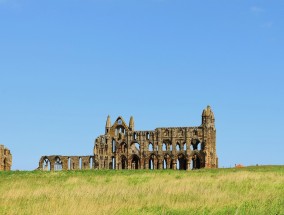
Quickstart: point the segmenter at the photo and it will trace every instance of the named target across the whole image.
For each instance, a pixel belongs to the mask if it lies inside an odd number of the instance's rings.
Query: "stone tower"
[[[10,150],[7,148],[3,146],[5,145],[0,145],[0,171],[7,171],[11,170],[12,162],[12,156]]]

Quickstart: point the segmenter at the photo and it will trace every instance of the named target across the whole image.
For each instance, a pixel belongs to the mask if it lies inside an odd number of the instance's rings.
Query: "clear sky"
[[[111,115],[112,123],[120,114],[128,122],[131,115],[134,116],[136,130],[151,130],[157,127],[176,126],[197,126],[201,124],[201,112],[209,104],[215,113],[217,133],[217,151],[220,167],[230,167],[237,163],[245,165],[268,164],[284,164],[284,95],[284,1],[242,0],[207,0],[202,1],[182,0],[53,0],[46,1],[33,0],[0,0],[0,143],[10,148],[13,155],[13,170],[31,170],[37,168],[41,155],[92,155],[94,140],[98,135],[103,134],[107,115]]]

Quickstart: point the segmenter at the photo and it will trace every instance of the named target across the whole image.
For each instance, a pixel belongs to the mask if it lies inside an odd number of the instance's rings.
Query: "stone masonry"
[[[5,147],[3,146],[5,145],[0,145],[0,171],[9,171],[11,170],[12,162],[12,155],[9,149]]]
[[[213,112],[209,106],[202,111],[202,122],[200,126],[192,127],[169,127],[157,128],[154,130],[140,131],[136,131],[134,125],[134,118],[131,117],[128,126],[122,117],[118,117],[113,125],[109,115],[107,118],[105,129],[105,134],[100,136],[95,139],[94,150],[94,154],[89,156],[64,156],[58,155],[46,156],[42,156],[39,162],[39,170],[67,170],[90,169],[160,169],[189,170],[203,168],[218,168],[218,158],[216,152],[216,137],[215,120]]]
[[[106,122],[105,134],[98,137],[95,141],[94,153],[95,161],[95,167],[98,169],[172,169],[187,170],[203,168],[218,168],[218,158],[216,152],[216,139],[215,118],[210,106],[203,110],[202,117],[202,125],[195,127],[178,127],[156,128],[155,130],[143,131],[136,131],[134,127],[134,118],[130,117],[129,127],[121,116],[117,118],[112,126],[109,115]]]

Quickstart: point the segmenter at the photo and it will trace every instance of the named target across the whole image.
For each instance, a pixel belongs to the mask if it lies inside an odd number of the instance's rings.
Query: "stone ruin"
[[[113,125],[109,115],[107,118],[105,129],[105,134],[100,136],[95,139],[94,150],[94,154],[89,156],[62,156],[58,155],[48,156],[42,156],[40,160],[38,169],[43,170],[67,170],[90,169],[114,169],[118,170],[127,169],[162,169],[189,170],[203,168],[218,168],[218,158],[216,152],[216,135],[215,120],[213,112],[209,105],[202,113],[202,122],[200,126],[192,127],[164,127],[153,130],[141,131],[136,131],[134,125],[134,118],[131,117],[128,126],[122,117],[118,117]]]
[[[12,155],[9,149],[5,147],[3,146],[5,145],[0,145],[0,171],[9,171],[11,170],[12,162]]]

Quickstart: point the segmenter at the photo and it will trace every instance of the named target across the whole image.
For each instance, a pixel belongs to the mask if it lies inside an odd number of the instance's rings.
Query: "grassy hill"
[[[249,167],[238,169],[227,169],[197,170],[188,172],[184,171],[157,170],[153,171],[138,171],[128,170],[124,171],[102,170],[49,172],[32,171],[30,172],[22,171],[0,172],[0,214],[258,214],[284,214],[284,166],[261,166],[257,167]]]

